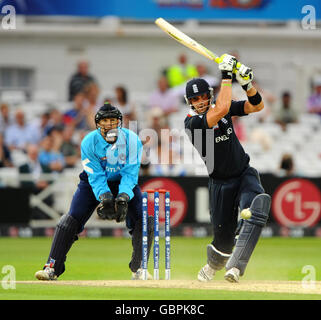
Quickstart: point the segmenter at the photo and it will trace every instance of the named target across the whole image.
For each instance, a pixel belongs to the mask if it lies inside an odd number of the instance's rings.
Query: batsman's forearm
[[[253,87],[246,92],[248,97],[248,101],[252,104],[252,106],[258,110],[262,110],[264,107],[264,103],[262,98],[260,94],[255,87]]]
[[[232,95],[232,80],[223,80],[221,84],[221,87],[220,92],[216,101],[216,108],[224,113],[225,111],[225,114],[228,113],[229,109],[231,105]]]
[[[253,87],[247,91],[248,101],[245,103],[244,110],[245,113],[248,114],[255,112],[261,111],[264,107],[264,103],[262,98],[256,88]]]
[[[232,87],[231,80],[223,80],[221,85],[221,89],[218,97],[216,101],[215,108],[210,108],[210,109],[207,113],[207,121],[209,128],[211,128],[218,123],[218,121],[224,117],[229,111],[230,105],[231,107],[232,91]]]

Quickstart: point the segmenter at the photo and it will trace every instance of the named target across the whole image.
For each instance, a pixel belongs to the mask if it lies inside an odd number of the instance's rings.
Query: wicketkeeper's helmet
[[[122,121],[122,114],[118,108],[114,106],[113,106],[108,102],[106,102],[97,112],[95,116],[95,122],[97,129],[98,127],[99,121],[106,118],[115,118],[120,120],[121,123]]]
[[[106,102],[98,111],[95,116],[95,121],[96,127],[103,135],[105,139],[108,143],[115,143],[118,137],[118,130],[122,125],[122,114],[118,108],[114,106],[113,106],[108,102]],[[99,123],[102,119],[106,119],[107,118],[119,119],[117,128],[108,130],[107,129],[102,127]]]

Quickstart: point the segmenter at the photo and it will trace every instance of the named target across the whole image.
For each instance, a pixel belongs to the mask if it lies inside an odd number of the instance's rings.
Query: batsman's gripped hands
[[[219,64],[218,66],[222,74],[222,79],[232,79],[232,74],[234,69],[236,68],[237,62],[236,58],[234,56],[227,54],[223,54],[219,59]]]
[[[236,75],[236,79],[241,86],[246,91],[250,90],[253,86],[252,85],[252,81],[254,77],[253,70],[243,64],[238,63],[239,65],[235,73]]]
[[[231,55],[227,54],[223,54],[219,59],[219,69],[223,72],[230,72],[235,73],[239,83],[243,86],[243,85],[247,85],[249,83],[253,80],[253,73],[252,69],[241,63],[242,62],[237,61],[235,57]]]

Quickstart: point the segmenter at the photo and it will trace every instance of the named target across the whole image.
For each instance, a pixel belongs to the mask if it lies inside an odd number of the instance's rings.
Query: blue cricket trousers
[[[238,211],[251,206],[252,201],[256,195],[264,193],[257,170],[249,166],[244,171],[239,177],[223,180],[209,179],[209,184],[210,216],[213,229],[214,239],[212,243],[216,249],[224,253],[230,254],[234,246],[235,234],[238,224]]]

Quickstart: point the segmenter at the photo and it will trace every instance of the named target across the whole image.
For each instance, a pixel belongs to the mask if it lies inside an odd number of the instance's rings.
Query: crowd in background
[[[29,173],[33,175],[36,189],[46,188],[47,182],[36,179],[43,173],[61,172],[67,168],[75,168],[80,166],[80,144],[82,139],[87,133],[96,128],[94,120],[94,116],[98,109],[105,101],[109,101],[120,109],[123,115],[123,126],[128,127],[130,122],[138,119],[138,112],[143,112],[130,98],[130,92],[122,85],[115,86],[113,95],[108,97],[102,97],[99,83],[90,71],[90,64],[86,61],[79,61],[76,72],[71,76],[68,89],[69,109],[63,112],[57,108],[51,108],[45,111],[37,118],[27,121],[26,114],[28,110],[18,109],[13,112],[8,104],[0,101],[0,167],[17,167],[21,173]],[[208,73],[206,66],[202,64],[197,65],[189,64],[186,55],[180,54],[177,62],[161,71],[155,88],[146,99],[147,114],[146,123],[137,125],[154,129],[159,135],[162,129],[171,128],[171,117],[180,111],[184,101],[184,91],[186,80],[195,77],[203,77],[213,87],[215,96],[219,90],[220,79]],[[281,97],[277,97],[266,88],[262,89],[257,81],[254,85],[261,91],[266,106],[263,112],[256,115],[258,124],[269,119],[276,123],[285,131],[288,124],[298,122],[298,111],[293,105],[292,92],[288,91],[282,93]],[[183,166],[173,164],[176,156],[175,143],[170,143],[165,159],[169,162],[163,165],[154,161],[154,165],[144,164],[141,171],[141,175],[186,175],[187,173]],[[321,115],[321,76],[313,78],[313,86],[311,95],[308,99],[305,112]],[[261,133],[259,128],[249,136],[242,122],[235,118],[234,123],[235,130],[241,142],[259,140],[267,149],[269,146],[269,137]],[[285,154],[280,164],[280,170],[285,170],[287,175],[293,174],[293,160],[290,154]],[[161,148],[161,142],[159,139],[151,148],[150,157],[159,159],[164,152]],[[239,101],[247,98],[235,81],[233,85],[233,99]]]

